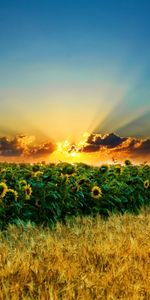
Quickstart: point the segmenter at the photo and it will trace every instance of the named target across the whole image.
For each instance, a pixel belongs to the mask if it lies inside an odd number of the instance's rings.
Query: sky
[[[84,132],[104,134],[114,132],[120,136],[150,139],[150,37],[149,33],[150,23],[150,0],[127,0],[123,1],[117,0],[95,1],[73,0],[45,0],[41,1],[37,0],[6,0],[0,2],[0,136],[11,137],[21,134],[35,136],[37,141],[51,140],[53,142],[68,139],[74,144]]]

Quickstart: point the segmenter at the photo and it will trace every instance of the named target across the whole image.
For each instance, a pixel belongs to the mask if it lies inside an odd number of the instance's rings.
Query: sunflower
[[[89,184],[90,182],[90,180],[88,178],[84,177],[80,178],[79,177],[78,184],[80,186],[84,184]]]
[[[103,165],[99,168],[100,172],[104,173],[108,171],[108,166],[107,165]]]
[[[25,196],[26,200],[29,200],[32,193],[32,189],[30,185],[28,183],[25,187],[24,185]]]
[[[121,165],[116,165],[115,170],[116,172],[120,174],[121,172]]]
[[[38,199],[37,199],[35,204],[37,207],[41,207],[41,201]]]
[[[61,176],[62,182],[68,182],[69,181],[70,175],[61,173],[60,178]]]
[[[98,199],[102,197],[102,191],[100,187],[96,186],[94,186],[91,191],[91,194],[92,198]]]
[[[8,189],[7,192],[9,192],[13,194],[15,199],[16,201],[18,197],[18,192],[13,189]]]
[[[35,171],[37,172],[33,172],[32,176],[34,177],[38,177],[44,174],[43,173],[42,171]]]
[[[132,165],[131,161],[127,159],[126,159],[124,163],[126,166]]]
[[[7,183],[1,182],[0,185],[0,198],[4,198],[8,190],[8,188],[6,184]]]
[[[19,183],[22,187],[23,186],[27,185],[27,184],[26,180],[20,180]]]
[[[79,179],[78,184],[79,186],[85,183],[85,179],[83,178],[81,179]]]
[[[147,189],[149,188],[149,180],[145,180],[144,183],[144,188]]]

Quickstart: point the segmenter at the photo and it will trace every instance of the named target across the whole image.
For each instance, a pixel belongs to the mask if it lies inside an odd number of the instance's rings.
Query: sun
[[[69,155],[72,157],[77,157],[78,155],[78,153],[74,151]]]
[[[82,155],[83,157],[82,150],[83,148],[86,144],[88,137],[90,134],[86,132],[82,135],[82,137],[78,142],[74,143],[72,143],[67,139],[63,141],[60,141],[56,143],[57,147],[56,151],[50,156],[53,157],[54,160],[58,160],[72,162],[78,162],[82,160]]]
[[[88,132],[85,132],[82,136],[80,140],[73,143],[68,140],[68,139],[61,141],[59,141],[56,143],[57,147],[55,151],[51,154],[49,158],[52,162],[56,163],[63,162],[74,163],[72,164],[77,163],[83,162],[89,164],[97,164],[97,161],[100,161],[99,153],[95,153],[94,151],[94,155],[91,153],[87,153],[83,151],[84,149],[88,144],[88,139],[90,135]]]

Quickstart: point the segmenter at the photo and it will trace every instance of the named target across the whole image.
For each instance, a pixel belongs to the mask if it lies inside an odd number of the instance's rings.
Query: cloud
[[[55,150],[55,146],[54,144],[50,142],[42,144],[37,146],[33,145],[34,140],[35,142],[35,138],[34,136],[18,135],[12,139],[8,139],[8,138],[4,136],[5,137],[0,138],[0,156],[7,157],[38,157],[48,155],[54,151]]]
[[[21,147],[18,147],[17,140],[15,137],[13,140],[8,140],[7,137],[3,137],[1,138],[0,139],[0,155],[3,156],[20,156],[22,154],[23,150]]]
[[[48,155],[55,151],[56,148],[55,145],[49,142],[50,143],[45,143],[41,145],[37,146],[31,148],[29,154],[33,157],[38,157]]]
[[[144,140],[143,143],[142,141],[140,146],[136,148],[136,153],[142,154],[146,154],[150,155],[150,139],[146,139],[148,140]]]
[[[86,144],[82,149],[81,151],[84,152],[90,152],[90,153],[94,152],[107,153],[107,155],[116,155],[119,157],[123,156],[128,155],[128,157],[136,158],[141,157],[146,158],[150,158],[150,139],[140,139],[129,137],[121,137],[117,135],[114,133],[104,135],[98,134],[94,134],[93,132],[88,138]]]
[[[82,148],[82,152],[96,152],[100,150],[100,146],[95,144],[89,144],[83,147],[85,148]]]
[[[101,150],[103,147],[110,148],[108,149],[114,148],[120,145],[125,141],[128,139],[126,138],[122,138],[117,135],[113,133],[104,135],[98,134],[92,134],[88,137],[87,142],[84,148],[83,147],[83,152],[93,152]]]
[[[144,139],[129,137],[121,137],[114,133],[107,134],[103,135],[95,133],[93,133],[88,137],[83,147],[83,144],[80,148],[76,145],[72,145],[69,151],[74,151],[76,150],[81,153],[86,153],[94,156],[101,160],[106,159],[110,159],[115,158],[121,161],[127,158],[130,159],[138,159],[140,162],[145,160],[150,161],[150,139]],[[40,158],[46,158],[56,150],[58,150],[57,145],[49,141],[45,143],[36,145],[34,136],[19,135],[9,140],[6,136],[0,138],[0,155],[1,159],[5,158],[9,160],[13,159],[18,158],[19,161],[23,159],[30,160]]]

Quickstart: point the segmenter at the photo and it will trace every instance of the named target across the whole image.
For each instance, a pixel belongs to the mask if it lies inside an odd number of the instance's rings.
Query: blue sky
[[[25,132],[40,136],[64,138],[66,136],[75,138],[80,134],[87,130],[100,132],[115,131],[125,136],[134,135],[148,138],[150,130],[149,120],[150,114],[150,53],[150,37],[149,33],[150,23],[150,1],[135,1],[131,0],[121,1],[117,0],[101,1],[59,1],[35,1],[31,0],[5,1],[0,4],[0,101],[1,105],[0,120],[1,133],[7,134]]]

